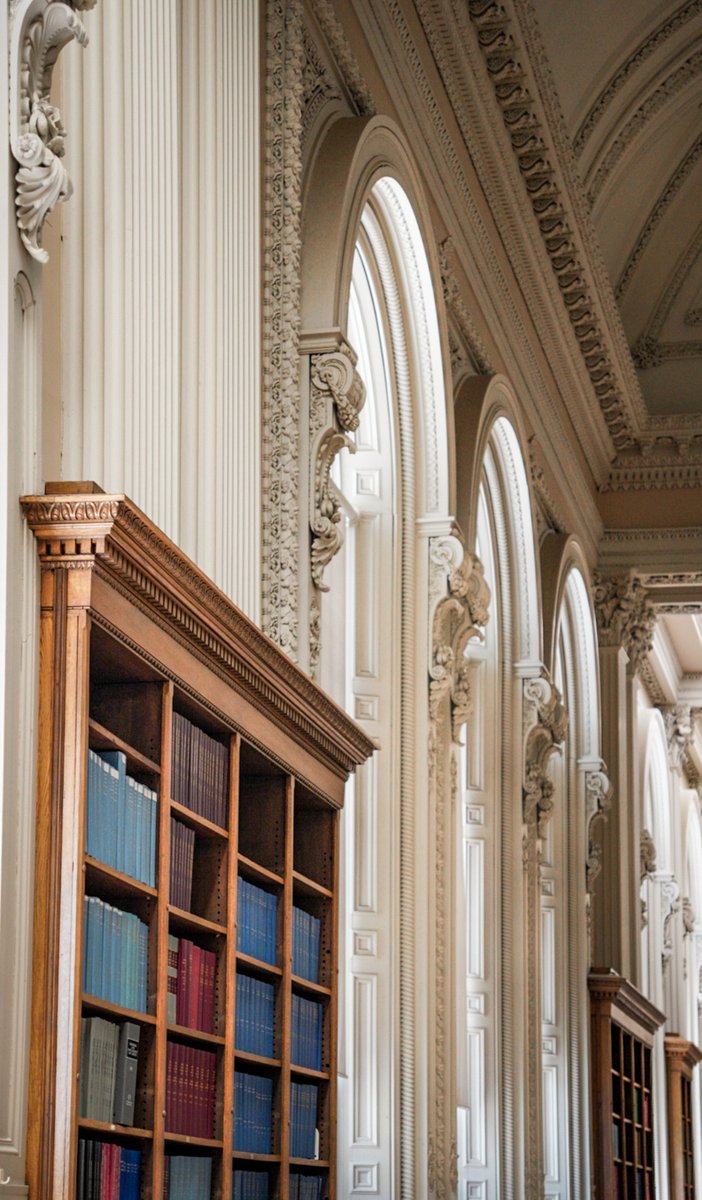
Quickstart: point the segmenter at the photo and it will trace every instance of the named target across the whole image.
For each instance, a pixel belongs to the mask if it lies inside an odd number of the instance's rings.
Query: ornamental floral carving
[[[593,580],[593,596],[600,644],[604,646],[620,646],[625,649],[634,670],[638,667],[640,660],[651,650],[656,618],[655,609],[640,578],[631,575],[619,576],[604,576],[596,573]]]
[[[41,264],[49,259],[42,245],[42,232],[45,221],[57,203],[70,197],[73,188],[63,162],[66,133],[58,107],[50,101],[53,72],[61,50],[74,39],[81,47],[87,44],[88,36],[77,12],[93,8],[96,0],[71,0],[67,3],[45,0],[23,0],[13,11],[11,62],[11,101],[12,107],[11,148],[17,162],[15,203],[17,224],[22,242],[29,254]]]
[[[690,898],[685,896],[682,900],[682,917],[685,934],[688,936],[693,934],[695,930],[696,921],[694,909]]]
[[[310,359],[310,430],[312,446],[311,466],[313,475],[310,492],[311,503],[310,524],[312,537],[310,554],[312,580],[316,589],[321,592],[330,590],[324,582],[325,568],[340,548],[343,538],[340,497],[331,477],[333,462],[343,447],[355,452],[355,444],[347,435],[357,429],[365,397],[365,387],[356,370],[356,356],[349,344],[341,339],[338,349],[327,353],[313,354]]]
[[[541,675],[525,678],[523,685],[523,719],[525,754],[525,767],[523,789],[523,818],[528,828],[535,826],[537,837],[543,837],[553,808],[554,787],[547,773],[548,761],[559,743],[563,742],[567,731],[568,716],[559,691],[552,681],[546,669],[542,668]]]
[[[585,802],[587,842],[586,887],[588,895],[592,895],[594,883],[601,870],[601,847],[594,839],[594,828],[598,821],[603,820],[611,805],[613,789],[602,763],[599,769],[585,771]]]
[[[680,910],[681,906],[680,891],[676,880],[671,876],[661,880],[661,898],[663,921],[663,935],[662,964],[663,972],[666,972],[673,950],[673,919]]]
[[[470,677],[471,667],[465,656],[465,647],[471,638],[482,637],[482,629],[488,622],[490,594],[480,559],[464,551],[461,541],[454,535],[432,538],[430,545],[430,602],[433,613],[430,667],[430,716],[433,721],[438,719],[443,701],[448,696],[451,706],[452,731],[454,740],[458,740],[460,730],[473,711]]]

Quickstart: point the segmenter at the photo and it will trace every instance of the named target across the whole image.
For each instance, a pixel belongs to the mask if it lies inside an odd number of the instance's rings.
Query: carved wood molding
[[[361,729],[230,602],[226,596],[123,494],[86,499],[85,495],[24,497],[22,503],[28,524],[37,539],[43,570],[82,568],[96,571],[219,673],[226,669],[228,683],[280,726],[289,729],[315,757],[323,759],[332,771],[342,778],[372,752],[372,743]]]
[[[81,47],[87,44],[88,36],[77,12],[93,8],[97,0],[19,0],[11,8],[10,86],[11,92],[11,150],[17,162],[15,207],[17,224],[22,242],[29,255],[42,264],[49,260],[42,243],[42,232],[45,221],[57,203],[70,198],[72,186],[63,162],[66,133],[58,107],[51,100],[53,72],[61,50],[74,39]]]

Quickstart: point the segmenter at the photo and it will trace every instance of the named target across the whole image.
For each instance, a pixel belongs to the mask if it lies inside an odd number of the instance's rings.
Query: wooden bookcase
[[[695,1196],[695,1180],[692,1123],[692,1077],[695,1066],[702,1061],[702,1052],[695,1044],[674,1034],[665,1036],[666,1075],[667,1079],[669,1165],[671,1200],[692,1200]]]
[[[235,1170],[267,1171],[266,1195],[287,1200],[293,1172],[322,1177],[321,1196],[335,1198],[335,1165],[337,978],[337,822],[346,778],[374,749],[365,734],[299,670],[124,496],[104,495],[93,485],[73,484],[21,502],[37,541],[41,570],[39,745],[36,834],[36,878],[28,1152],[31,1200],[75,1200],[80,1142],[99,1141],[141,1151],[141,1200],[162,1200],[166,1156],[211,1156],[213,1200],[230,1200]],[[158,794],[155,884],[145,884],[86,853],[88,751],[122,751],[131,777]],[[131,1011],[83,990],[84,897],[96,897],[147,925],[146,1011]],[[81,1018],[95,1016],[138,1023],[140,1038],[135,1115],[132,1127],[79,1118]],[[218,824],[173,799],[173,714],[179,714],[221,746],[228,757],[225,823]],[[211,1033],[168,1022],[169,937],[185,938],[214,955],[214,1017]],[[171,1132],[176,1122],[166,1106],[169,1045],[208,1051],[215,1078],[212,1138]],[[239,1051],[235,1043],[237,975],[274,985],[274,1051],[272,1057]],[[272,1153],[235,1151],[235,1072],[272,1081]],[[241,951],[236,943],[239,879],[276,898],[275,956],[269,964]],[[291,1061],[291,1012],[296,994],[322,1004],[322,1070],[303,1068]],[[318,1158],[294,1160],[291,1155],[291,1087],[298,1082],[317,1086]],[[293,908],[304,910],[321,921],[319,982],[292,976]],[[170,903],[172,817],[194,834],[191,902],[187,910]]]
[[[594,971],[589,976],[591,1015],[591,1073],[595,1196],[602,1200],[653,1200],[656,1194],[653,1119],[654,1096],[652,1062],[653,1037],[666,1018],[625,979],[612,972]]]

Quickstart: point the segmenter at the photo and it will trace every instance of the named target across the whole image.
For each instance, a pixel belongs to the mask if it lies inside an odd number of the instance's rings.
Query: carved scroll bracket
[[[471,667],[465,656],[465,647],[471,638],[482,637],[482,629],[488,622],[490,594],[480,559],[464,550],[461,540],[452,533],[430,539],[430,611],[433,615],[431,625],[430,670],[430,716],[433,722],[438,720],[443,702],[448,698],[451,708],[451,727],[454,740],[458,741],[461,728],[470,717],[472,710],[470,675]]]
[[[687,751],[693,739],[693,723],[690,705],[684,704],[677,704],[668,706],[661,706],[661,710],[664,720],[670,764],[674,770],[682,770],[685,762]]]
[[[340,548],[343,539],[340,498],[331,478],[331,471],[336,456],[344,447],[354,453],[355,445],[347,435],[357,429],[365,397],[365,387],[356,369],[356,356],[350,345],[340,338],[338,348],[330,352],[310,355],[310,431],[312,451],[310,461],[311,478],[310,483],[311,573],[315,589],[320,592],[329,590],[323,579],[325,568]]]
[[[11,150],[18,164],[16,175],[16,217],[21,239],[29,254],[39,262],[45,263],[49,257],[41,244],[43,225],[56,204],[71,196],[72,186],[63,161],[66,134],[59,109],[51,102],[51,88],[54,68],[61,50],[72,40],[85,47],[89,38],[77,13],[94,7],[96,0],[72,0],[66,3],[55,0],[18,0],[11,8]]]
[[[642,888],[645,881],[651,879],[655,876],[657,861],[657,853],[655,844],[651,833],[645,828],[641,830],[640,841],[640,883]],[[640,921],[642,930],[648,926],[648,911],[646,901],[642,894],[641,899],[641,912]]]
[[[659,876],[660,884],[663,925],[662,969],[665,974],[673,952],[673,924],[674,918],[681,909],[680,889],[674,876]]]
[[[599,821],[604,820],[611,806],[613,788],[606,772],[605,764],[601,763],[599,768],[587,770],[585,774],[585,808],[587,839],[586,888],[588,896],[592,895],[595,880],[600,873],[601,865],[601,846],[594,839],[594,828]]]
[[[538,838],[544,836],[547,823],[552,811],[554,787],[547,774],[548,761],[558,744],[564,740],[567,730],[568,718],[559,690],[551,680],[547,670],[542,667],[541,674],[525,678],[523,684],[523,722],[525,766],[523,788],[523,817],[527,828],[535,827]]]

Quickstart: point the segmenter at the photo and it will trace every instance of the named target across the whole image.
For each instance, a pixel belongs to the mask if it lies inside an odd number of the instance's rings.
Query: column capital
[[[630,573],[617,576],[604,575],[596,571],[593,577],[593,595],[600,647],[624,648],[633,669],[637,669],[639,662],[651,649],[656,619],[656,611],[640,578]]]

